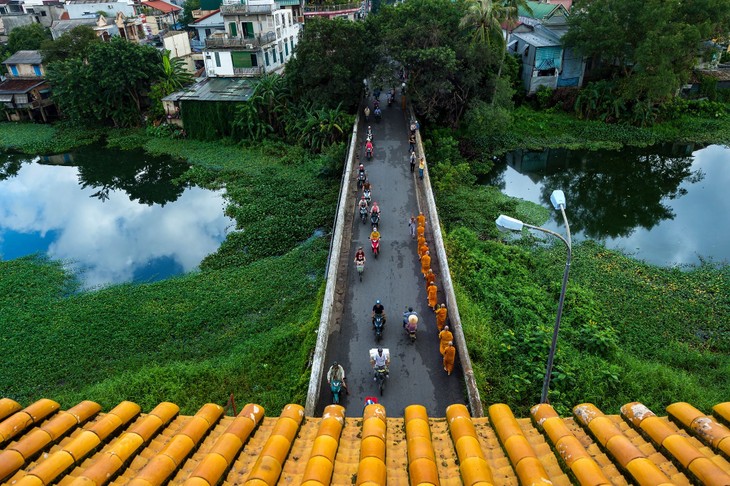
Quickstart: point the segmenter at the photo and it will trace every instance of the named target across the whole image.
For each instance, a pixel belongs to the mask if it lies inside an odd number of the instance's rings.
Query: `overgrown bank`
[[[616,411],[623,404],[637,400],[658,411],[673,401],[689,401],[706,410],[730,395],[730,268],[706,264],[688,271],[650,266],[589,241],[574,247],[574,257],[549,398],[562,414],[569,414],[571,406],[589,400],[605,410]],[[540,226],[547,218],[547,210],[503,195],[497,188],[475,185],[475,174],[488,171],[490,158],[465,161],[451,132],[435,130],[425,135],[432,143],[427,147],[445,239],[465,333],[484,403],[507,402],[520,415],[528,413],[528,408],[539,401],[558,299],[565,256],[563,244],[548,247],[529,236],[505,241],[493,223],[501,212]],[[536,126],[516,127],[511,138],[525,140],[526,135],[534,132],[535,148],[549,146],[589,147],[634,144],[634,130],[607,126],[603,144],[598,136],[567,142],[568,132],[560,129],[561,124],[579,125],[584,122],[519,110],[515,116],[531,116],[552,129],[536,130]],[[696,120],[687,122],[714,125],[717,133],[729,133],[726,120],[715,122]],[[700,133],[688,135],[682,140],[712,142],[721,141]],[[495,145],[494,153],[512,147]]]
[[[83,399],[98,400],[107,410],[123,399],[139,402],[147,410],[163,399],[179,403],[188,414],[210,400],[223,404],[232,391],[239,402],[256,402],[275,411],[287,403],[303,401],[309,376],[308,363],[316,335],[328,242],[314,233],[318,229],[329,230],[338,186],[337,165],[344,159],[340,148],[316,157],[298,148],[268,143],[254,150],[212,143],[150,138],[140,131],[107,133],[109,144],[125,147],[142,147],[151,152],[183,157],[193,165],[180,183],[192,182],[209,187],[226,187],[227,212],[238,224],[218,251],[205,259],[199,272],[151,284],[118,285],[87,293],[75,293],[77,282],[57,263],[31,258],[0,262],[0,320],[4,325],[6,339],[0,342],[3,394],[26,404],[40,397],[52,397],[68,407]],[[49,151],[66,150],[93,137],[74,138],[47,126],[0,124],[0,145],[35,154],[40,145]]]

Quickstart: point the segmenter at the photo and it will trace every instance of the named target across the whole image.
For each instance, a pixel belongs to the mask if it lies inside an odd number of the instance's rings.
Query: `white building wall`
[[[211,77],[218,77],[233,76],[234,74],[233,65],[231,55],[231,53],[227,51],[204,51],[204,58],[206,73]],[[219,66],[216,61],[216,52],[218,55]]]

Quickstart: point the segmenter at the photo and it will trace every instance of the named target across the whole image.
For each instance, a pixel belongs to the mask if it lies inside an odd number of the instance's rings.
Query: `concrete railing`
[[[334,230],[331,243],[326,275],[327,281],[324,295],[316,345],[313,359],[310,379],[305,406],[305,416],[313,416],[319,395],[324,371],[326,352],[330,328],[335,301],[335,294],[341,254],[348,194],[347,185],[349,183],[357,144],[359,117],[356,117],[352,132],[345,168],[341,182],[340,195]]]
[[[447,257],[434,197],[429,176],[427,158],[423,148],[420,132],[416,131],[418,153],[422,154],[426,163],[422,188],[425,196],[429,221],[442,276],[443,288],[446,298],[450,328],[453,332],[463,371],[471,413],[473,417],[483,417],[483,409],[462,327],[452,281],[450,275]],[[416,119],[410,106],[408,110],[410,120]]]

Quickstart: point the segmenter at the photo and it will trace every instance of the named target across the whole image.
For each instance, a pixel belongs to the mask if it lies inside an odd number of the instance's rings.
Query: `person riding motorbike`
[[[380,120],[381,116],[382,116],[382,112],[380,108],[378,107],[376,107],[374,111],[374,113],[376,120]]]
[[[368,203],[364,194],[362,194],[358,204],[358,209],[360,210],[365,209],[368,213],[369,211],[369,207]]]
[[[408,307],[408,309],[403,315],[403,326],[405,329],[407,325],[411,316],[416,316],[416,318],[418,318],[418,314],[414,311],[412,307]]]
[[[370,239],[374,255],[377,257],[379,252],[379,247],[380,233],[378,230],[377,226],[373,226],[372,231],[370,235]]]
[[[373,151],[374,149],[372,141],[369,139],[368,139],[365,146],[366,150],[366,155],[368,158],[368,159],[373,157]]]
[[[368,126],[367,131],[367,133],[366,138],[371,141],[373,140],[373,135],[372,131],[371,126]]]
[[[370,179],[366,179],[363,184],[363,190],[371,190],[371,182],[368,180]]]
[[[370,109],[367,105],[364,109],[364,116],[366,121],[370,120],[369,119],[370,111]]]
[[[363,189],[363,195],[368,203],[369,204],[371,200],[371,190],[369,189]]]
[[[381,236],[379,231],[378,230],[377,226],[373,226],[372,229],[372,231],[370,235],[370,240],[379,240]]]
[[[380,214],[380,209],[377,202],[373,202],[371,209],[371,214],[374,214],[378,215],[379,218]]]
[[[376,300],[376,301],[372,309],[372,317],[373,329],[376,317],[381,317],[382,319],[383,326],[385,325],[386,319],[384,308],[380,300]]]
[[[341,382],[343,387],[349,396],[349,390],[345,380],[345,371],[343,367],[335,360],[327,372],[327,381],[330,386],[332,385],[332,381],[337,380]]]
[[[379,368],[384,368],[386,378],[389,378],[389,372],[388,367],[390,362],[388,356],[383,353],[383,348],[378,346],[377,352],[371,360],[371,364],[375,370]],[[375,382],[377,379],[377,371],[375,372],[373,379]]]
[[[367,179],[367,173],[365,169],[363,164],[360,164],[358,171],[357,179],[358,187],[360,187],[364,185],[364,183]]]
[[[365,258],[365,254],[362,246],[359,246],[357,250],[355,256],[355,260],[356,264],[359,260],[362,260],[364,263]]]

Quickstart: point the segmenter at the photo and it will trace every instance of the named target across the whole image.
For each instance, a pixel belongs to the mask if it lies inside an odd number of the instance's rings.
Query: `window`
[[[216,67],[221,67],[220,55],[219,52],[215,52],[214,55],[215,55],[215,59]]]
[[[256,53],[251,53],[250,55],[252,68],[253,67],[258,67],[258,57]]]
[[[275,48],[271,50],[273,59],[274,64],[275,63],[277,63],[276,49]]]
[[[288,58],[289,54],[289,47],[287,43],[285,42],[284,41],[285,53]]]
[[[9,66],[12,75],[17,77],[18,75],[18,70],[16,65],[11,65]]]
[[[229,25],[229,29],[231,37],[237,37],[237,24],[234,22],[230,22]]]
[[[254,66],[254,62],[252,58],[255,58],[255,54],[251,54],[246,52],[231,52],[231,56],[232,62],[234,68],[249,68]]]
[[[47,16],[47,12],[45,11],[41,11],[40,14],[41,17],[43,17]]]
[[[32,65],[32,68],[36,76],[42,76],[40,65]]]
[[[243,22],[242,25],[242,35],[246,38],[253,39],[254,37],[254,26],[252,22]]]
[[[265,62],[266,66],[269,66],[270,64],[269,56],[268,51],[265,51],[264,54],[265,58]]]
[[[294,36],[290,37],[290,44],[292,53],[294,53],[294,46],[293,37]]]

